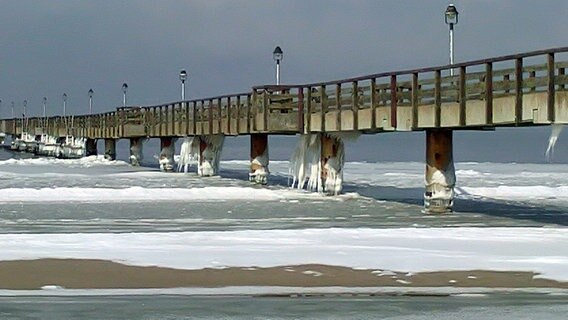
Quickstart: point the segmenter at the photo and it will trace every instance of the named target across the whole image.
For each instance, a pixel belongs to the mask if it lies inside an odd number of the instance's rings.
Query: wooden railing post
[[[336,130],[341,132],[342,128],[342,110],[341,91],[341,87],[342,87],[341,83],[337,83],[339,84],[336,84],[335,92],[336,98],[336,107],[337,111],[336,124]]]
[[[418,110],[419,102],[418,81],[418,73],[413,73],[412,78],[412,91],[411,93],[412,97],[411,101],[412,105],[412,129],[414,129],[418,128]]]
[[[460,126],[465,126],[466,124],[466,102],[467,98],[466,75],[466,69],[465,65],[460,67],[459,82],[459,122]]]
[[[493,124],[493,64],[490,62],[486,64],[485,79],[485,98],[486,124]]]
[[[320,129],[321,127],[321,132],[324,132],[326,127],[326,122],[325,124],[327,109],[327,101],[326,88],[325,84],[320,86],[320,90],[321,116],[321,124]]]
[[[518,124],[522,122],[522,110],[523,88],[523,62],[522,58],[517,58],[515,61],[515,122]]]
[[[298,132],[300,133],[304,133],[304,88],[300,87],[296,90],[298,90]]]
[[[376,108],[378,103],[377,98],[376,78],[372,78],[370,87],[371,89],[370,101],[371,107],[371,129],[376,129]]]
[[[397,76],[395,75],[391,75],[390,83],[391,103],[391,114],[390,112],[391,127],[396,130],[397,124],[397,99],[398,101],[397,94]]]
[[[246,112],[247,122],[246,120],[247,126],[247,133],[251,134],[251,109],[252,107],[251,94],[247,94],[246,103]],[[253,96],[255,91],[253,89]]]
[[[555,62],[555,58],[554,53],[549,53],[547,57],[547,80],[548,84],[547,89],[547,105],[548,121],[554,124],[555,118]]]
[[[231,132],[231,123],[232,119],[231,114],[231,97],[227,97],[227,110],[226,115],[227,113],[227,134],[230,134]]]
[[[353,94],[352,101],[353,122],[353,130],[358,130],[358,122],[359,102],[359,91],[358,82],[354,81],[352,85]]]
[[[434,95],[435,113],[435,117],[434,121],[435,123],[435,127],[440,127],[441,125],[441,70],[435,70],[435,77],[434,82],[435,80],[434,91]]]
[[[306,127],[304,131],[304,133],[310,133],[311,131],[311,116],[313,111],[312,98],[313,100],[312,93],[312,87],[307,87],[307,104]]]

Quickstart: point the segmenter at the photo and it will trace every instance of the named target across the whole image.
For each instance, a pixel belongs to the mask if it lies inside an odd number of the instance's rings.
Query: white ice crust
[[[104,259],[132,265],[148,266],[152,265],[184,269],[239,267],[266,267],[315,263],[378,270],[391,270],[409,272],[475,270],[526,271],[540,273],[539,277],[568,282],[568,233],[566,228],[455,228],[345,229],[334,228],[328,229],[276,230],[254,230],[207,232],[98,234],[94,233],[66,234],[0,234],[0,260],[9,260],[47,258],[73,258]]]
[[[268,167],[269,163],[268,146],[267,146],[263,153],[259,155],[252,159],[251,163],[258,166],[254,172],[249,173],[249,180],[259,184],[266,184],[268,179],[269,172]]]

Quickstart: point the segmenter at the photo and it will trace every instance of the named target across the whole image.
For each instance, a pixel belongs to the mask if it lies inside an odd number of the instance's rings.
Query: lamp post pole
[[[93,96],[94,92],[93,89],[91,89],[88,91],[89,99],[89,115],[92,115],[92,104]]]
[[[273,58],[276,62],[276,85],[280,85],[280,63],[283,59],[283,52],[279,45],[274,49],[273,54]]]
[[[46,109],[47,99],[48,101],[47,97],[43,97],[43,118],[46,118]]]
[[[128,87],[127,83],[123,83],[122,87],[123,93],[123,107],[126,107],[127,103],[127,93]]]
[[[68,97],[66,93],[64,93],[62,97],[63,99],[63,117],[67,116],[66,115],[66,113],[67,99]]]
[[[185,82],[187,79],[187,73],[185,69],[183,69],[180,71],[179,78],[181,82],[181,100],[184,101],[185,99]]]
[[[452,3],[446,8],[445,15],[445,23],[449,25],[449,61],[450,65],[454,65],[454,25],[457,25],[458,21],[458,16],[459,14],[456,8]],[[452,67],[450,70],[450,75],[453,76],[454,74],[454,70]]]
[[[15,116],[15,103],[13,100],[11,103],[11,111],[12,117],[14,120]]]

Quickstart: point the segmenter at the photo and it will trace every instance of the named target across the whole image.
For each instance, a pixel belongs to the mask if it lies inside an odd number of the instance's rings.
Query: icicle
[[[551,133],[549,138],[547,150],[546,149],[545,155],[548,162],[551,162],[552,159],[554,154],[554,149],[557,142],[557,140],[564,127],[564,125],[560,124],[552,124],[551,129]]]
[[[293,155],[290,161],[290,167],[289,171],[290,175],[293,179],[291,187],[299,189],[302,189],[306,186],[308,190],[315,191],[321,191],[322,187],[321,182],[321,140],[319,134],[307,134],[305,135],[301,135]]]
[[[208,136],[200,136],[200,144],[204,144],[204,148],[201,152],[201,145],[198,146],[199,150],[198,169],[198,175],[203,176],[211,176],[218,175],[220,159],[225,137],[224,135],[212,135]]]
[[[180,150],[180,155],[178,163],[178,171],[180,172],[183,170],[186,174],[188,171],[190,166],[196,164],[199,156],[199,149],[200,137],[185,137]]]
[[[268,177],[269,173],[268,168],[269,161],[268,154],[268,148],[266,148],[262,154],[255,157],[251,162],[251,164],[257,167],[253,173],[249,173],[249,181],[253,181],[260,184],[267,184]]]

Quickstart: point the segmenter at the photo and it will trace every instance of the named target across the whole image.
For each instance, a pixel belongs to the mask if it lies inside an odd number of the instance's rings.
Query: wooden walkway
[[[149,106],[120,107],[111,112],[91,115],[57,116],[45,118],[38,117],[0,120],[0,131],[14,136],[26,132],[35,135],[47,134],[58,137],[70,135],[92,139],[114,139],[138,137],[176,137],[200,135],[245,135],[257,133],[282,134],[352,131],[367,133],[422,130],[436,128],[459,129],[479,129],[506,126],[531,126],[555,123],[568,123],[568,76],[564,74],[568,63],[568,47],[564,47],[461,63],[453,65],[383,73],[342,80],[310,84],[254,87],[251,92]],[[455,76],[449,75],[453,67]]]

